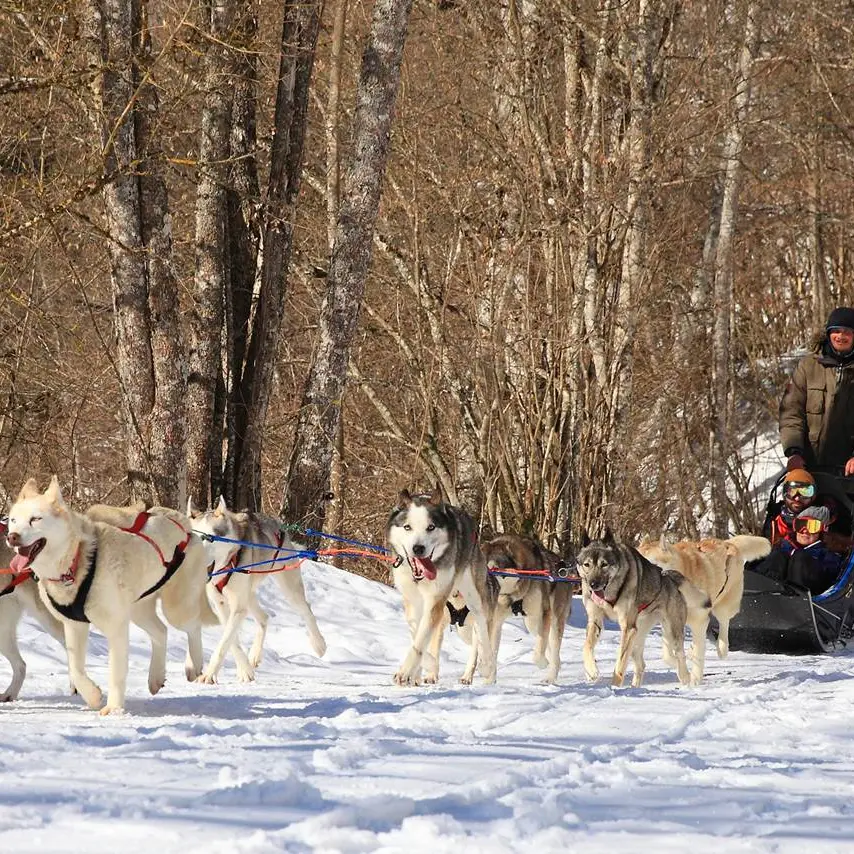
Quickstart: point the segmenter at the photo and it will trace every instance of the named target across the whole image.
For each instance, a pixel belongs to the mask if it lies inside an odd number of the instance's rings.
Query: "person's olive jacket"
[[[799,361],[781,399],[779,411],[780,442],[787,456],[799,448],[808,469],[819,468],[834,469],[844,467],[846,461],[854,455],[854,353],[841,357],[834,353],[824,335],[815,344],[812,352]]]

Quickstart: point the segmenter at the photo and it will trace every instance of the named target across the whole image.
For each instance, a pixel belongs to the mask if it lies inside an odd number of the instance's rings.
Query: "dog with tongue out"
[[[386,525],[386,541],[397,557],[392,572],[395,586],[402,594],[405,614],[410,629],[411,645],[394,678],[395,683],[402,685],[434,684],[438,681],[441,646],[445,628],[448,624],[448,612],[471,614],[474,625],[474,636],[465,670],[461,678],[462,684],[471,684],[477,668],[486,683],[494,683],[496,675],[495,624],[494,617],[498,589],[488,575],[486,562],[479,546],[475,523],[467,513],[443,500],[441,489],[437,486],[431,495],[413,495],[403,489]]]

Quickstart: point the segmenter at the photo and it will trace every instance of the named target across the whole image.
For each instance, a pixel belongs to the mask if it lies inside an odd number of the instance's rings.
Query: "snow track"
[[[706,682],[697,688],[679,688],[674,673],[660,662],[660,635],[648,639],[646,686],[615,691],[605,683],[586,685],[580,659],[584,617],[578,598],[566,633],[560,686],[542,686],[530,658],[531,642],[517,618],[506,624],[497,685],[458,686],[467,652],[456,635],[446,639],[440,685],[418,689],[395,688],[390,681],[408,643],[398,595],[392,590],[327,566],[309,564],[304,571],[309,597],[330,647],[323,661],[311,655],[306,633],[270,585],[262,596],[272,613],[266,657],[253,684],[239,685],[228,661],[216,687],[184,682],[182,635],[170,633],[168,683],[160,694],[151,698],[146,691],[147,644],[140,633],[133,633],[127,716],[101,719],[68,694],[63,655],[54,642],[28,621],[22,624],[21,645],[30,670],[20,701],[0,708],[0,848],[5,852],[154,851],[158,854],[295,851],[386,852],[584,852],[643,851],[666,852],[851,852],[854,836],[853,657],[761,657],[738,653],[721,662],[708,645]],[[608,624],[597,651],[602,674],[609,674],[616,654],[617,628]],[[94,634],[90,648],[91,675],[103,686],[107,681],[104,640]],[[205,637],[208,654],[217,636],[212,630]],[[0,683],[9,670],[0,662]]]

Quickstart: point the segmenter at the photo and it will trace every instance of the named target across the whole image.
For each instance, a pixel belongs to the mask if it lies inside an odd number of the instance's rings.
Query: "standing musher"
[[[806,469],[812,472],[823,471],[836,475],[854,476],[854,307],[837,307],[829,314],[823,335],[818,338],[811,352],[799,361],[781,399],[779,411],[780,442],[787,460],[787,470]],[[836,492],[843,489],[847,505],[854,501],[854,479],[849,488],[837,484]]]
[[[838,307],[830,313],[825,328],[825,334],[820,337],[810,353],[799,361],[781,399],[779,413],[780,440],[786,457],[788,470],[805,468],[810,471],[832,469],[847,476],[854,474],[854,308]]]

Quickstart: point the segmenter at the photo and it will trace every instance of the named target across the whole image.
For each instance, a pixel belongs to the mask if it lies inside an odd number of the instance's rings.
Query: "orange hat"
[[[815,481],[812,475],[804,469],[794,469],[787,472],[784,479],[784,483],[800,483],[815,484]]]

